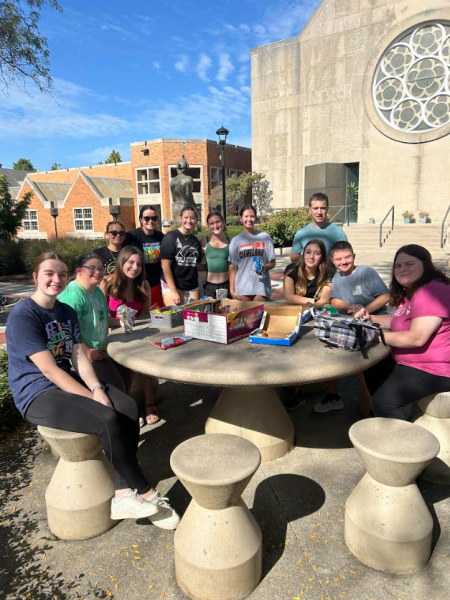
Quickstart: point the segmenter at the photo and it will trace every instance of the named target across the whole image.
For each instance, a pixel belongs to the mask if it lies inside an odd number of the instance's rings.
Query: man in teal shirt
[[[323,241],[326,247],[328,256],[330,256],[332,246],[338,241],[347,241],[347,237],[342,228],[334,224],[330,223],[326,220],[329,204],[327,195],[321,192],[313,194],[309,200],[309,211],[312,217],[312,222],[299,230],[295,235],[291,251],[290,259],[293,264],[298,262],[305,246],[310,240],[317,239]]]

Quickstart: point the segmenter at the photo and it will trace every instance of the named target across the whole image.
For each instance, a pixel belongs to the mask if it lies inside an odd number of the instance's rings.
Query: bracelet
[[[96,382],[98,383],[95,383],[91,390],[92,393],[97,389],[99,388],[105,391],[105,387],[99,382]]]

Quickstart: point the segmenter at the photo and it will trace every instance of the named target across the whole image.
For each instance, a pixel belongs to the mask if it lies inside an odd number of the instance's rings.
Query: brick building
[[[170,181],[176,174],[176,164],[183,154],[190,165],[189,172],[194,181],[193,195],[203,221],[208,211],[210,193],[221,181],[221,152],[217,142],[205,140],[158,139],[131,144],[131,161],[116,164],[91,166],[38,173],[29,173],[25,178],[18,194],[19,199],[29,191],[33,192],[33,197],[21,230],[18,235],[22,238],[48,239],[55,235],[54,220],[49,211],[53,207],[58,208],[57,226],[59,235],[94,238],[103,236],[107,222],[111,220],[110,204],[120,206],[120,219],[128,230],[136,226],[140,205],[152,204],[160,215],[161,220],[172,220],[172,203],[169,185]],[[227,176],[251,171],[251,149],[226,145]]]

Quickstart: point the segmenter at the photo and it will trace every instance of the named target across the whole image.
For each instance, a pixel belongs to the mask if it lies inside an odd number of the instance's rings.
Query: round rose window
[[[376,70],[373,82],[373,99],[379,115],[393,128],[406,133],[418,133],[437,129],[450,123],[450,25],[441,23],[423,24],[410,31],[399,40],[389,46],[383,55]]]

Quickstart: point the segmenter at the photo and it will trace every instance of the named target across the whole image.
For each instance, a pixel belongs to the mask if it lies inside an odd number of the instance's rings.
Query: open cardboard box
[[[197,311],[187,307],[183,312],[184,322],[184,330],[185,334],[195,338],[227,344],[247,336],[259,326],[264,312],[264,305],[259,302],[243,302],[235,300],[223,299],[215,306],[222,310],[227,310],[223,314]]]
[[[291,346],[300,334],[301,325],[311,317],[311,313],[309,309],[305,310],[300,306],[287,305],[285,306],[274,306],[266,305],[265,311],[259,329],[253,332],[249,337],[249,342],[258,344],[279,345]]]

